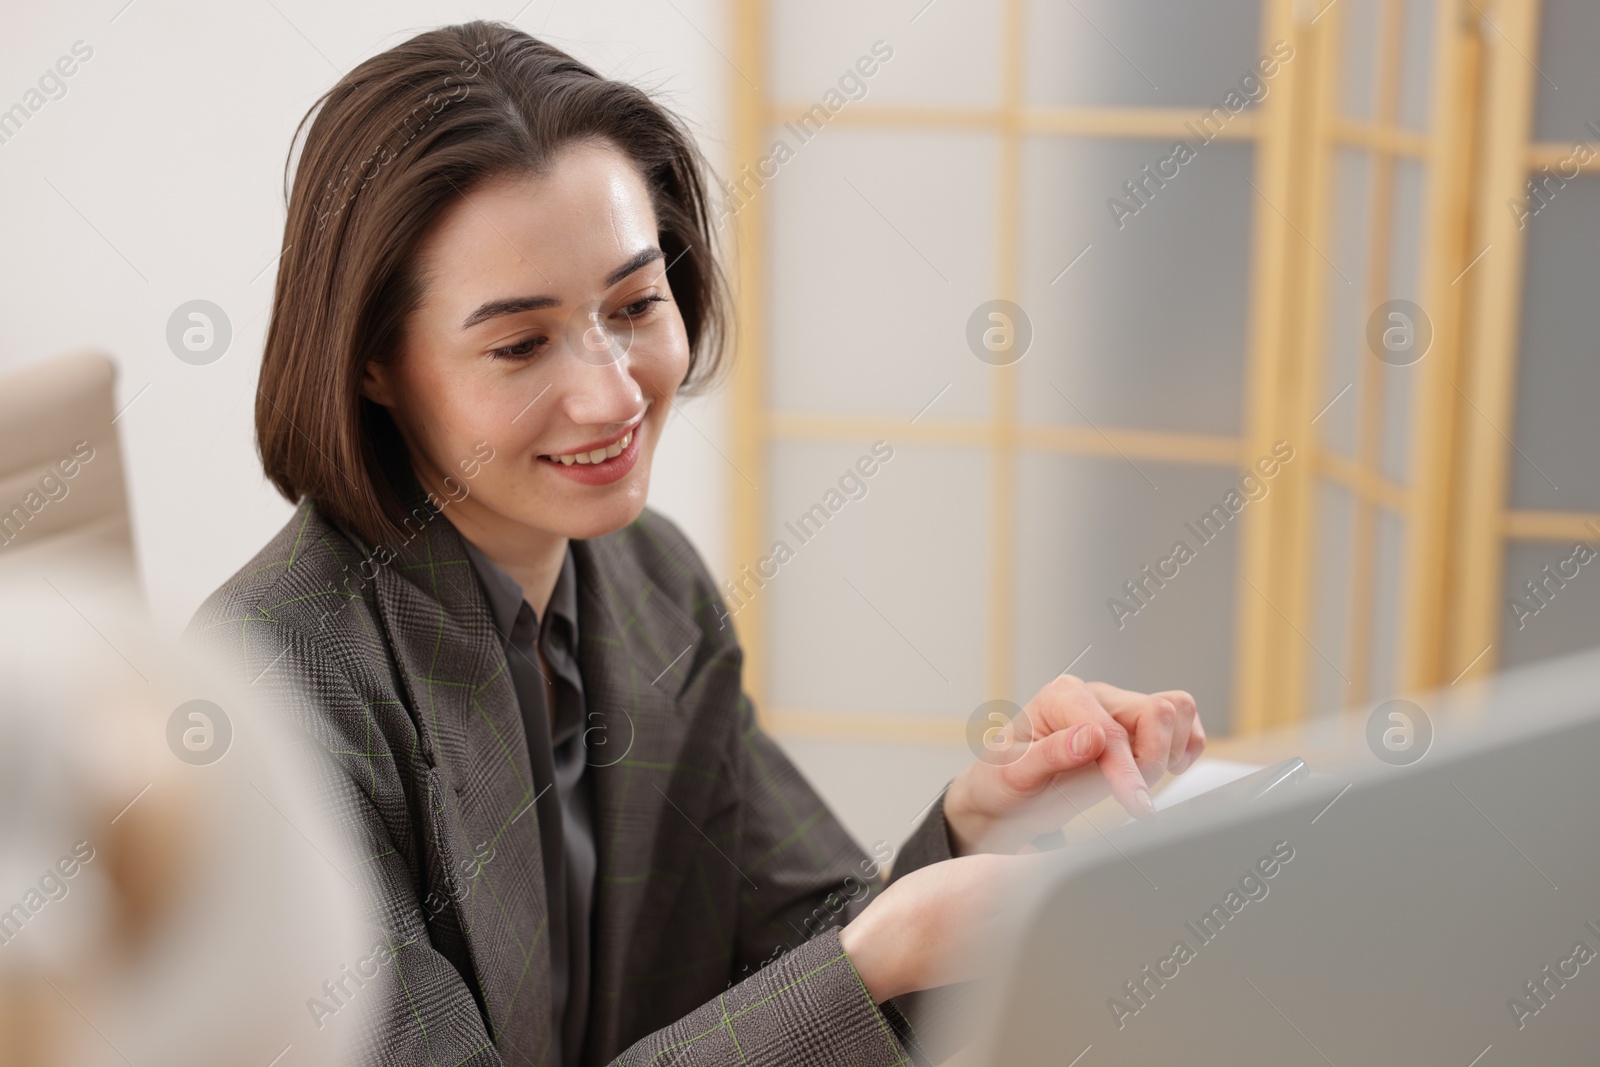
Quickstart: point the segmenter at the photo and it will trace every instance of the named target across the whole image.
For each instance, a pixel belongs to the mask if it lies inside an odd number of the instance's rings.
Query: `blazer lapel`
[[[429,883],[450,885],[458,906],[459,934],[478,982],[497,1047],[505,1061],[537,1063],[549,1055],[551,1002],[546,898],[537,819],[526,816],[545,783],[534,783],[520,710],[488,606],[457,531],[438,514],[379,567],[375,585],[378,609],[418,731],[420,753],[430,766],[428,812],[441,870],[429,871]],[[696,832],[688,822],[685,771],[702,791],[707,770],[694,761],[689,716],[678,706],[701,633],[694,619],[651,579],[624,531],[572,543],[578,572],[579,666],[584,681],[588,774],[593,776],[597,862],[592,965],[593,989],[585,1059],[603,1064],[620,1052],[619,1038],[630,1026],[624,995],[632,961],[652,958],[668,903],[648,883],[679,860],[659,853]],[[407,477],[406,506],[423,505],[421,490]],[[662,824],[685,823],[664,837]]]
[[[604,1064],[620,1052],[620,1036],[630,1031],[626,990],[640,960],[650,959],[663,930],[653,914],[668,895],[650,885],[670,863],[657,853],[663,843],[695,832],[686,824],[664,837],[662,824],[684,820],[685,801],[674,784],[682,770],[692,722],[677,702],[696,654],[699,629],[692,617],[653,582],[628,544],[633,531],[626,529],[603,537],[572,543],[579,575],[579,660],[585,686],[586,740],[596,806],[597,880],[592,964],[593,990],[586,1061]]]
[[[537,818],[527,817],[537,796],[522,718],[490,611],[457,531],[442,515],[436,515],[379,570],[375,584],[378,609],[418,731],[420,751],[428,765],[427,832],[434,845],[427,882],[449,887],[454,909],[444,909],[434,920],[435,940],[445,952],[458,935],[476,976],[496,1047],[507,1062],[536,1063],[548,1053],[550,1005],[547,904]]]

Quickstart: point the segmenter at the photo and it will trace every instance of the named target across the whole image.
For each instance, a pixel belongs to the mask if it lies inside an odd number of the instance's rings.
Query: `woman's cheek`
[[[449,436],[454,446],[463,450],[460,458],[466,457],[479,442],[488,442],[497,452],[510,453],[522,451],[534,441],[540,420],[536,419],[538,404],[531,403],[547,383],[541,383],[524,397],[525,390],[501,380],[462,396],[452,398],[448,415]]]
[[[657,343],[643,349],[645,373],[650,379],[651,392],[657,395],[672,395],[687,374],[689,359],[689,351],[686,334],[681,318],[674,307],[674,317],[665,324]]]

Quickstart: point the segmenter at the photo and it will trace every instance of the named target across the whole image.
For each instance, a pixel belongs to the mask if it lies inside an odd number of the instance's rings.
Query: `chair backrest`
[[[114,405],[115,364],[105,353],[80,350],[0,376],[0,568],[8,569],[25,559],[37,563],[55,554],[95,554],[133,567],[131,526]]]

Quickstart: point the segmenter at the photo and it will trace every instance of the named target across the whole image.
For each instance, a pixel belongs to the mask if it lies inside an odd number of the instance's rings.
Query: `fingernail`
[[[1148,791],[1142,788],[1136,791],[1136,801],[1141,809],[1147,814],[1151,815],[1155,814],[1155,810],[1152,799]]]
[[[1092,747],[1092,740],[1090,736],[1088,724],[1082,724],[1076,728],[1071,744],[1072,753],[1081,759],[1088,756]]]

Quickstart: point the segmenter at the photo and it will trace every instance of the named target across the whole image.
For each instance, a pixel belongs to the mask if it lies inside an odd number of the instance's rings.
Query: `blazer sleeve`
[[[895,856],[890,874],[890,881],[925,866],[952,858],[954,854],[948,826],[944,813],[944,799],[949,787],[948,782],[935,799],[929,809]]]
[[[723,1067],[728,1064],[744,1064],[750,1067],[893,1067],[911,1062],[891,1021],[873,1002],[839,941],[837,929],[831,928],[789,952],[677,1022],[639,1040],[613,1062],[618,1067],[670,1064],[680,1067]]]
[[[880,1067],[928,1062],[903,1016],[893,1004],[876,1005],[839,941],[839,927],[860,911],[886,883],[883,865],[865,856],[774,741],[756,723],[752,702],[741,692],[739,736],[730,776],[741,810],[740,828],[728,856],[750,884],[742,888],[736,940],[738,961],[754,973],[681,1020],[636,1042],[614,1062],[621,1067],[646,1064],[725,1065]],[[939,831],[943,836],[942,816],[934,815]]]

